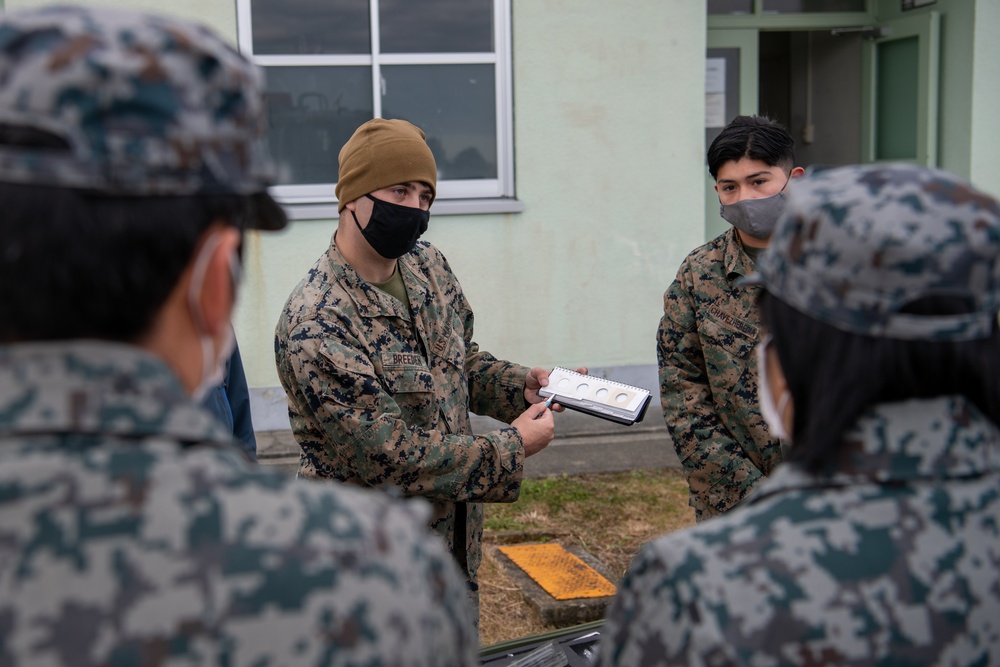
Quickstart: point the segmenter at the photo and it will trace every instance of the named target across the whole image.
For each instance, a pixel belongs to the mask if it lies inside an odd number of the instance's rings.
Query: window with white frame
[[[357,127],[373,117],[402,118],[424,129],[438,165],[438,201],[513,198],[509,0],[238,0],[239,48],[265,70],[269,145],[280,166],[279,181],[273,192],[284,204],[306,208],[319,204],[326,213],[332,208],[340,149]]]

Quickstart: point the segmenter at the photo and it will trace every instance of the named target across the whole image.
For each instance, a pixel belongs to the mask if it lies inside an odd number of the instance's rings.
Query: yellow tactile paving
[[[611,596],[615,594],[615,586],[595,570],[557,543],[503,546],[498,549],[557,601]]]

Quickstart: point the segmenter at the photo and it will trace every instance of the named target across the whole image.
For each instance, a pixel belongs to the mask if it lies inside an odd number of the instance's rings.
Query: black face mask
[[[384,258],[395,259],[413,250],[419,237],[428,229],[429,211],[390,203],[373,197],[369,195],[365,195],[374,203],[367,227],[362,229],[355,213],[351,211],[356,224],[364,237],[375,251]]]

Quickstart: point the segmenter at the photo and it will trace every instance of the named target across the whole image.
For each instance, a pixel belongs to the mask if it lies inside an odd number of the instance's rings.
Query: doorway
[[[844,165],[862,162],[862,65],[863,37],[856,33],[833,35],[830,30],[818,31],[760,31],[759,39],[759,112],[780,122],[788,128],[796,142],[796,164],[803,167]]]

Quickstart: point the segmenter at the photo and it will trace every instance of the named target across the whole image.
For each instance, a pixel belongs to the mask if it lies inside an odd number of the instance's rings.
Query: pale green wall
[[[702,167],[705,3],[633,0],[626,6],[601,0],[513,0],[516,191],[526,210],[517,214],[433,217],[426,237],[442,249],[457,274],[476,313],[476,338],[482,347],[502,357],[532,365],[655,365],[655,330],[661,313],[661,296],[686,253],[703,241]],[[328,244],[335,221],[301,221],[280,235],[263,234],[248,245],[246,282],[235,323],[251,387],[277,386],[272,349],[273,328],[287,295]]]
[[[972,78],[972,92],[971,135],[976,140],[972,143],[970,179],[980,187],[996,196],[1000,196],[1000,124],[997,120],[997,113],[1000,108],[1000,40],[997,35],[1000,30],[1000,3],[996,0],[978,0],[976,4],[974,63]]]
[[[211,27],[235,44],[237,31],[236,24],[236,9],[235,0],[171,0],[167,2],[160,0],[120,0],[116,2],[80,0],[69,1],[53,0],[4,0],[2,6],[8,9],[13,9],[56,4],[67,4],[81,6],[91,5],[100,6],[119,6],[177,16],[200,22]]]
[[[703,85],[706,18],[704,2],[633,0],[626,4],[594,0],[513,0],[514,106],[517,195],[526,208],[518,214],[434,217],[427,237],[446,252],[477,313],[477,341],[499,356],[538,365],[645,366],[654,364],[654,334],[661,307],[660,298],[684,255],[703,241]],[[942,30],[940,155],[942,167],[967,176],[983,188],[1000,194],[1000,125],[993,119],[1000,104],[1000,3],[996,0],[939,0],[932,8],[943,13]],[[248,239],[246,281],[235,320],[252,387],[276,386],[272,354],[272,330],[286,295],[327,245],[335,221],[296,222],[290,230]],[[122,0],[117,3],[199,19],[236,42],[235,0]],[[876,0],[880,20],[901,17],[898,0]],[[7,9],[43,4],[49,0],[6,0]]]

